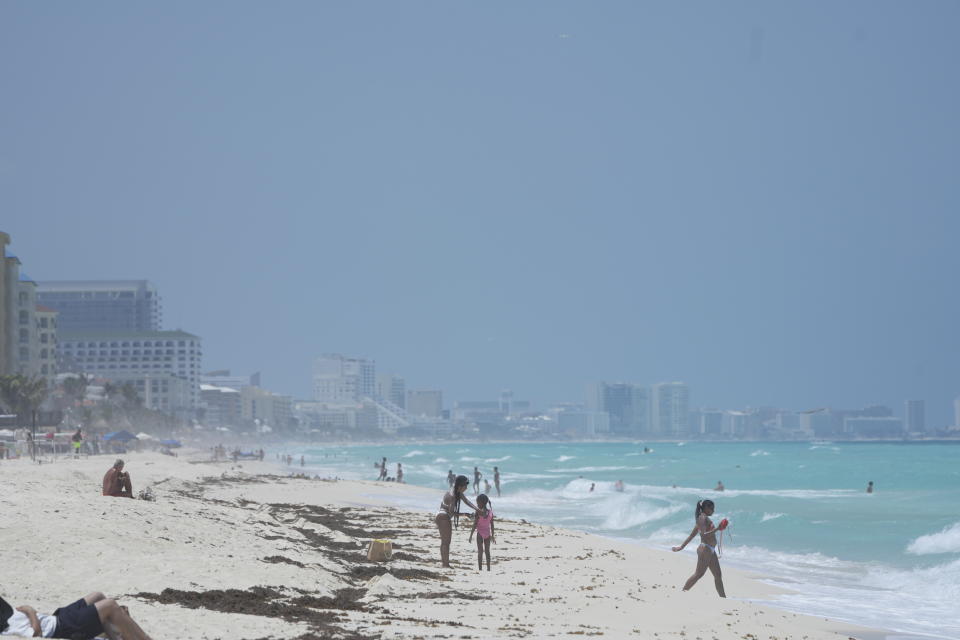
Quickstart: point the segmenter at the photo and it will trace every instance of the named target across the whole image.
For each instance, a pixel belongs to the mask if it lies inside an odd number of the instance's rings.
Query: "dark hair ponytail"
[[[458,527],[458,523],[460,512],[460,505],[463,488],[469,487],[469,479],[463,475],[458,475],[455,480],[453,488],[454,494],[455,511],[454,516],[454,528]]]
[[[707,499],[705,500],[698,500],[695,511],[695,519],[698,520],[703,511],[707,507],[714,507],[714,504],[712,500]]]

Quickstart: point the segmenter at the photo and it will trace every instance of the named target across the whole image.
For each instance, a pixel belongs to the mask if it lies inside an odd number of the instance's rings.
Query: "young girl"
[[[710,500],[702,500],[697,502],[695,513],[695,526],[686,540],[681,545],[671,548],[675,552],[681,551],[699,532],[702,539],[697,550],[698,562],[694,574],[688,579],[683,588],[684,592],[688,590],[704,575],[708,568],[714,576],[716,590],[720,596],[726,598],[717,553],[717,545],[716,532],[725,528],[726,520],[722,521],[719,527],[714,527],[709,517],[714,513],[714,503]]]
[[[455,478],[452,488],[444,496],[435,519],[441,538],[441,544],[440,549],[442,566],[450,569],[449,554],[453,526],[457,523],[460,511],[460,503],[463,502],[476,511],[476,506],[471,503],[464,493],[469,487],[469,481],[466,476],[460,475]]]
[[[480,494],[477,498],[477,504],[478,508],[474,518],[474,524],[470,536],[471,541],[475,530],[477,534],[478,560],[478,569],[482,572],[484,552],[486,554],[487,566],[488,571],[490,571],[490,547],[491,541],[495,542],[495,534],[493,520],[492,504],[486,494]]]

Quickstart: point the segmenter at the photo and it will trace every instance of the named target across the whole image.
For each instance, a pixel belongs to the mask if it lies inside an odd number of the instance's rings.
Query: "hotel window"
[[[41,318],[40,319],[40,327],[43,328],[48,328],[48,319],[47,317],[43,317]]]
[[[48,334],[46,333],[42,333],[40,337],[41,344],[42,343],[48,343]]]
[[[19,334],[19,342],[24,343],[29,342],[29,329],[20,329]]]

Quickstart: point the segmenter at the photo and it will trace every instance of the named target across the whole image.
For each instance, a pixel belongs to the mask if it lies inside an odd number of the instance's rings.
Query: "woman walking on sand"
[[[460,502],[464,503],[477,512],[477,507],[471,503],[464,493],[470,486],[469,480],[466,476],[460,475],[455,478],[452,488],[443,496],[440,507],[435,517],[435,522],[438,528],[441,539],[440,551],[442,566],[446,568],[450,568],[449,559],[449,554],[453,528],[458,521],[460,510]]]
[[[697,551],[698,562],[694,574],[688,579],[683,588],[684,592],[688,590],[706,573],[708,567],[714,577],[715,586],[720,597],[726,597],[717,552],[717,543],[716,532],[725,528],[726,520],[721,521],[719,527],[714,527],[709,517],[714,513],[714,503],[710,500],[702,500],[697,502],[695,513],[695,526],[686,540],[681,545],[671,548],[675,552],[681,551],[699,532],[701,541]]]

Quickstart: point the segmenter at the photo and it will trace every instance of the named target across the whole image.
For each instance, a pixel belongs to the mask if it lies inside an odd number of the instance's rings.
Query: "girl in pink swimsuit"
[[[492,503],[486,494],[481,494],[476,498],[477,506],[477,510],[474,519],[474,524],[470,536],[471,541],[475,530],[477,534],[478,558],[478,567],[482,572],[483,566],[483,558],[485,553],[487,564],[487,570],[490,571],[490,547],[491,541],[495,543],[495,533],[493,519]]]

